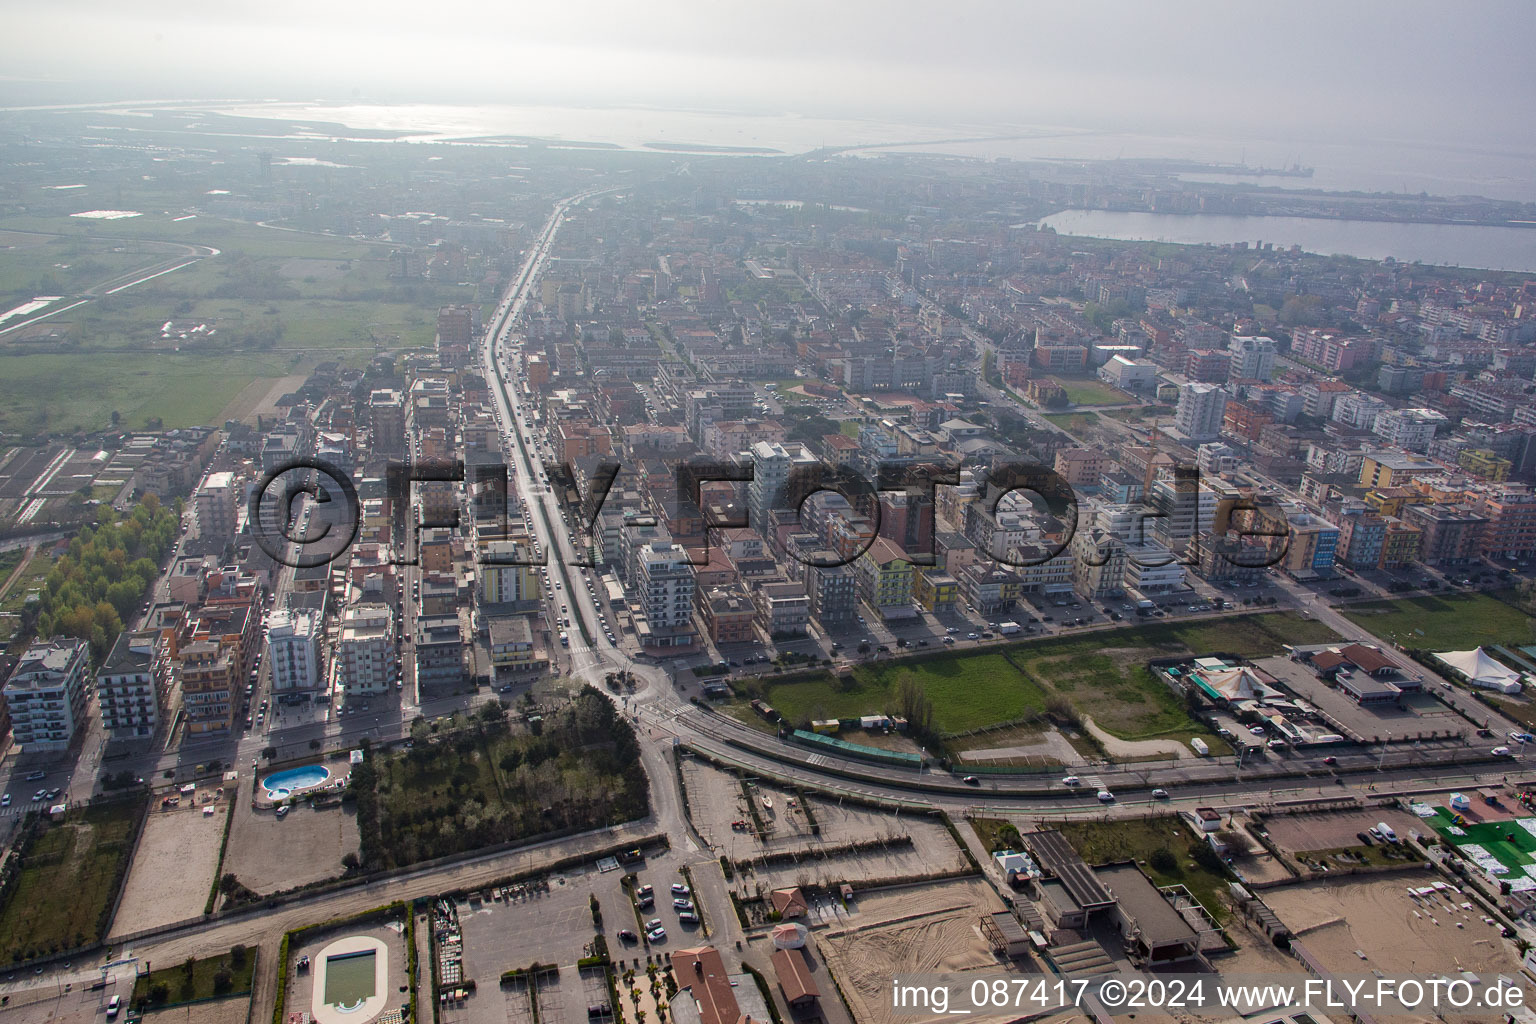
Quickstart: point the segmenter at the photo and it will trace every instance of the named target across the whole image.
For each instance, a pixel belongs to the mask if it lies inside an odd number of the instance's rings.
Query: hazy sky
[[[99,0],[21,6],[12,0],[0,44],[0,101],[258,97],[328,100],[627,103],[971,122],[999,120],[1145,129],[1250,127],[1257,132],[1367,133],[1380,137],[1505,139],[1522,149],[1532,144],[1536,76],[1528,57],[1536,6],[1522,0],[1470,4],[1339,0],[1267,3],[1163,2],[1037,4],[999,0],[775,0],[771,4],[688,0],[565,0],[544,4],[450,0],[273,0],[258,4]]]

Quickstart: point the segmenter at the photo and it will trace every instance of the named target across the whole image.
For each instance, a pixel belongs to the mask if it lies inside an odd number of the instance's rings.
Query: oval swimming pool
[[[330,777],[330,772],[322,765],[315,764],[286,770],[272,774],[261,780],[261,784],[270,799],[280,800],[302,791],[314,788],[325,783]]]

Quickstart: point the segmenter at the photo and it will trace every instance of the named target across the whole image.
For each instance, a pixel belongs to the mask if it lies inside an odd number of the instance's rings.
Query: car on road
[[[45,778],[45,772],[38,770],[27,773],[26,779],[29,781],[38,781]]]
[[[967,785],[976,786],[980,786],[980,779],[973,775],[963,777],[962,782]]]
[[[1065,777],[1061,780],[1064,785],[1071,787],[1075,787],[1081,785],[1081,779],[1073,774]]]
[[[951,636],[944,636],[942,642],[946,645],[952,645],[956,643],[955,637]]]
[[[1332,766],[1337,764],[1338,760],[1336,756],[1331,756],[1331,755],[1324,758],[1322,763],[1325,765]]]
[[[1512,755],[1511,749],[1506,746],[1499,746],[1492,749],[1489,753],[1493,756],[1500,757],[1507,757]]]
[[[9,806],[11,803],[11,794],[7,793],[0,797],[0,806]]]
[[[106,1020],[114,1020],[120,1011],[121,999],[121,995],[115,994],[110,998],[106,1008]]]
[[[975,632],[970,632],[965,636],[969,640],[977,640],[980,636]]]
[[[1156,788],[1151,791],[1152,798],[1158,800],[1166,800],[1170,798],[1167,790],[1162,788]]]
[[[1265,728],[1260,725],[1250,726],[1248,731],[1253,735],[1257,737],[1261,737],[1265,735]]]
[[[1113,794],[1109,791],[1101,788],[1096,795],[1098,800],[1102,803],[1109,803],[1114,802],[1115,798]]]

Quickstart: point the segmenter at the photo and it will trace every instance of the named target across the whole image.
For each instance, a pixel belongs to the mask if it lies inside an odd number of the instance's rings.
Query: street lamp
[[[1377,770],[1380,771],[1382,768],[1387,747],[1391,740],[1392,734],[1387,731],[1385,741],[1382,746],[1378,760]]]

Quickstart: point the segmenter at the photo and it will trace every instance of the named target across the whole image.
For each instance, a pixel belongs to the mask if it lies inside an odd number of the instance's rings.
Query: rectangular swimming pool
[[[340,1009],[355,1008],[376,994],[376,950],[367,950],[359,952],[331,956],[327,958],[323,998],[325,1003]]]

